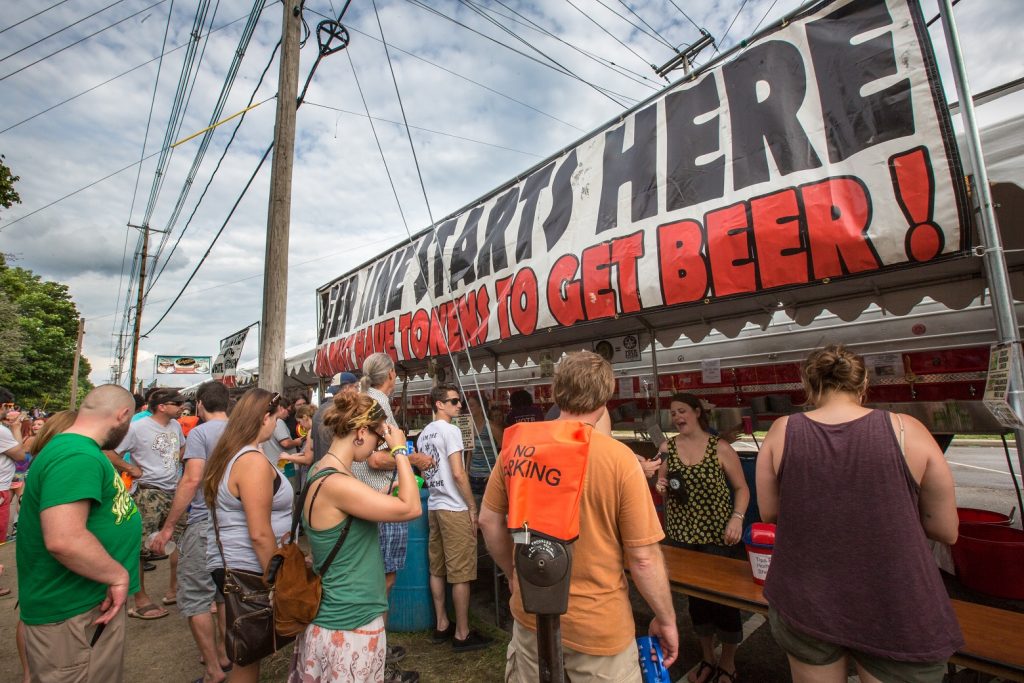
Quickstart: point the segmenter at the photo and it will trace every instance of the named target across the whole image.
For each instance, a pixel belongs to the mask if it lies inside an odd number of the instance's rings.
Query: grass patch
[[[450,644],[433,645],[429,642],[431,631],[407,633],[388,633],[388,643],[403,645],[408,651],[408,656],[399,666],[404,669],[419,671],[422,683],[441,682],[464,683],[499,683],[504,680],[506,651],[511,635],[489,622],[483,622],[470,616],[472,628],[494,639],[494,643],[486,649],[467,653],[457,654],[452,651]],[[293,646],[289,645],[262,662],[260,683],[279,683],[287,679],[290,669]]]

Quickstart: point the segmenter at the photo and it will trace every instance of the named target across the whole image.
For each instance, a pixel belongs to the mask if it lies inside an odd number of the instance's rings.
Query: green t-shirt
[[[31,625],[52,623],[85,613],[105,600],[107,587],[73,572],[60,563],[47,551],[43,539],[40,518],[41,510],[83,500],[92,502],[85,528],[96,537],[110,555],[128,570],[130,578],[129,594],[139,591],[139,558],[142,530],[141,516],[113,466],[94,440],[84,436],[66,433],[55,436],[36,458],[26,479],[19,517],[19,529],[16,551],[21,619]]]

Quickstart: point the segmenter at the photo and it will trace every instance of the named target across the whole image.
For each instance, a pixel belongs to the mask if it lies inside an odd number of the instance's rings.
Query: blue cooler
[[[423,631],[436,625],[429,583],[428,546],[429,530],[427,505],[428,489],[420,489],[422,515],[408,523],[408,541],[406,562],[404,567],[397,572],[396,579],[390,593],[390,604],[387,627],[389,631],[400,632]]]

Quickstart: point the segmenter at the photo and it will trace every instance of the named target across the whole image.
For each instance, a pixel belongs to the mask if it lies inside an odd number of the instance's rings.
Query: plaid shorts
[[[392,573],[402,569],[405,565],[408,536],[408,522],[398,523],[379,523],[379,541],[384,563],[385,573]]]

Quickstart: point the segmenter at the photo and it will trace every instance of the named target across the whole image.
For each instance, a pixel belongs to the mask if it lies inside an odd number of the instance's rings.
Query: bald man
[[[139,558],[142,524],[137,508],[103,449],[116,448],[128,430],[135,403],[130,392],[111,384],[93,389],[85,398],[73,426],[50,441],[34,460],[31,476],[26,479],[19,520],[19,537],[16,551],[22,619],[26,625],[26,641],[29,666],[33,682],[124,682],[125,604],[127,595],[139,590]]]

